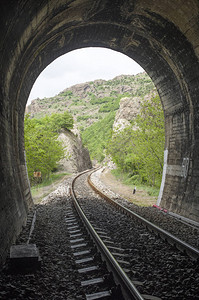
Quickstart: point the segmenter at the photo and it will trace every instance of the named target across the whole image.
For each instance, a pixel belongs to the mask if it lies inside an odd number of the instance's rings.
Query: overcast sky
[[[118,52],[104,48],[84,48],[82,49],[74,50],[58,58],[44,69],[35,82],[29,95],[28,104],[30,104],[32,100],[38,98],[51,97],[56,95],[66,88],[67,88],[78,83],[83,83],[88,81],[92,81],[96,79],[103,79],[108,80],[122,74],[129,75],[136,74],[144,71],[139,65],[130,58]]]

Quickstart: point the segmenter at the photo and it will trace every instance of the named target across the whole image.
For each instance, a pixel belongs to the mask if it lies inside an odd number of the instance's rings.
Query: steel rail
[[[122,293],[126,300],[145,300],[142,296],[138,291],[135,286],[126,274],[112,255],[99,236],[91,224],[82,210],[77,200],[74,190],[74,185],[77,178],[86,173],[90,171],[91,170],[88,170],[81,173],[74,178],[71,185],[71,195],[73,199],[74,204],[78,214],[85,225],[88,232],[94,242],[102,256],[102,259],[106,261],[107,266],[108,270],[112,272],[114,278],[116,283],[120,285],[122,292]]]
[[[112,204],[118,209],[132,218],[135,218],[144,224],[149,230],[154,232],[158,235],[163,239],[165,239],[171,244],[176,246],[180,251],[184,251],[190,256],[194,259],[199,259],[199,249],[193,247],[187,243],[176,237],[167,231],[163,229],[152,223],[136,213],[120,204],[116,202],[105,194],[95,186],[91,180],[91,176],[96,170],[89,174],[88,178],[88,182],[92,189],[103,198],[108,201]]]

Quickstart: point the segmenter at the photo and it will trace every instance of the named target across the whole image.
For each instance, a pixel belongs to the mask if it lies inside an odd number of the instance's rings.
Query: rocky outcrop
[[[104,80],[100,79],[79,84],[74,85],[63,90],[57,95],[53,97],[40,99],[39,98],[32,100],[31,104],[26,107],[26,113],[29,113],[31,117],[41,117],[47,114],[58,113],[63,111],[68,110],[72,113],[74,112],[74,119],[84,127],[89,127],[86,125],[92,125],[84,122],[82,125],[82,116],[90,116],[91,123],[96,122],[99,116],[104,117],[104,110],[100,111],[101,106],[103,106],[106,101],[103,101],[104,98],[109,97],[116,100],[118,96],[124,95],[124,97],[128,95],[140,96],[140,91],[143,96],[147,91],[151,90],[154,86],[151,80],[147,74],[144,72],[136,75],[121,75],[109,80]]]
[[[131,121],[136,117],[140,110],[140,98],[138,97],[125,97],[120,100],[120,106],[116,114],[114,123],[113,124],[113,132],[117,134],[118,131],[122,131],[122,130],[130,125],[130,121]],[[111,156],[110,155],[105,157],[104,164],[110,169],[115,169],[116,167],[115,163],[112,160]]]
[[[71,173],[75,173],[83,171],[92,168],[92,164],[90,158],[89,153],[87,149],[83,147],[81,139],[78,135],[68,130],[63,130],[60,134],[58,140],[62,141],[63,145],[65,148],[65,158],[60,161],[60,169],[63,171]]]
[[[122,130],[126,127],[130,125],[130,121],[131,123],[136,117],[139,114],[141,106],[141,97],[125,97],[120,100],[120,106],[116,114],[115,119],[113,126],[113,130],[115,131]],[[148,100],[157,95],[157,92],[154,90],[148,94],[144,96],[144,100]]]
[[[116,114],[115,119],[113,126],[113,130],[115,131],[122,130],[126,127],[130,125],[130,121],[131,121],[136,117],[140,110],[140,98],[138,97],[125,97],[120,100],[120,107]]]
[[[31,116],[35,116],[33,115],[41,111],[42,109],[42,107],[39,101],[39,98],[36,99],[32,100],[31,104],[27,106],[26,105],[25,113],[27,114],[31,114]]]

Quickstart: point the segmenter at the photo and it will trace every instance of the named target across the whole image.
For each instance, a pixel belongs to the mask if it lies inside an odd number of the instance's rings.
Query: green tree
[[[113,160],[122,171],[127,172],[132,176],[139,175],[140,180],[154,186],[160,186],[163,165],[164,137],[164,115],[159,97],[157,96],[147,101],[143,101],[141,105],[141,111],[133,123],[122,131],[115,133],[109,143],[107,152],[112,156]]]
[[[61,128],[72,128],[73,124],[73,120],[71,120],[71,115],[68,115],[68,112],[63,114],[54,114],[50,116],[46,116],[40,119],[31,119],[29,115],[26,115],[24,121],[24,136],[26,155],[26,159],[29,178],[31,182],[33,177],[33,172],[38,171],[42,172],[42,178],[48,177],[51,171],[57,168],[57,164],[60,159],[64,157],[64,150],[61,142],[57,140],[58,136],[58,133]]]
[[[40,126],[49,130],[49,131],[56,132],[60,132],[61,129],[67,129],[69,130],[73,128],[73,118],[71,114],[67,111],[63,112],[65,113],[52,113],[51,115],[47,115],[44,117],[38,120],[38,123],[40,123]]]

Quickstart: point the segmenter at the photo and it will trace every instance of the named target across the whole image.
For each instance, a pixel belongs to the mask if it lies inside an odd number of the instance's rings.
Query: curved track
[[[86,175],[79,174],[75,179],[72,185],[72,193],[77,210],[85,212],[78,212],[78,214],[83,216],[84,221],[91,236],[92,240],[96,240],[97,247],[100,252],[102,257],[107,263],[108,269],[114,273],[116,284],[122,287],[122,292],[125,299],[198,299],[199,290],[198,286],[199,280],[197,264],[195,262],[198,258],[199,254],[199,250],[184,242],[130,210],[117,203],[105,195],[94,186],[89,177],[89,183],[92,187],[100,196],[94,196],[94,193],[89,190],[89,186],[86,183]],[[117,269],[121,269],[120,275],[117,274]],[[98,232],[98,237],[96,238],[94,232]],[[187,257],[188,253],[192,258]],[[107,249],[103,252],[102,248]],[[101,197],[106,199],[102,201]],[[182,251],[181,255],[178,249]]]
[[[77,198],[75,194],[74,187],[75,182],[78,177],[82,175],[82,173],[81,173],[72,181],[71,195],[73,199],[76,210],[79,216],[83,222],[91,238],[94,242],[97,247],[97,248],[100,253],[103,260],[105,261],[110,272],[114,273],[113,274],[114,279],[117,285],[120,285],[122,292],[122,294],[125,300],[128,299],[142,300],[144,299],[138,291],[135,286],[118,263],[116,259],[113,256],[100,237],[97,232],[91,224],[78,203]],[[86,173],[85,171],[83,174]]]

